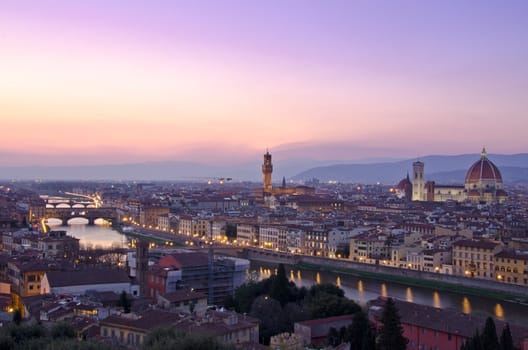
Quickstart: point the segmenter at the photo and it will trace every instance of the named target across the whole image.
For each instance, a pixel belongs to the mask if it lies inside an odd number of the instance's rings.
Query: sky
[[[350,160],[377,157],[413,157],[430,154],[478,153],[483,145],[492,153],[520,153],[528,151],[528,1],[517,1],[327,0],[208,1],[16,0],[3,0],[0,6],[0,165],[57,165],[114,164],[149,161],[242,162],[261,157],[266,148],[281,157]]]

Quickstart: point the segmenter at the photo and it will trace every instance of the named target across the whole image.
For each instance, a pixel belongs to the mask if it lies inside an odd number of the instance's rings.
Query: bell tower
[[[263,191],[266,192],[271,193],[272,191],[272,174],[273,168],[272,161],[272,157],[268,150],[267,150],[265,155],[264,153],[264,161],[262,165],[263,181]]]
[[[413,177],[412,186],[413,190],[412,201],[424,201],[425,199],[424,167],[424,163],[419,161],[413,162]]]

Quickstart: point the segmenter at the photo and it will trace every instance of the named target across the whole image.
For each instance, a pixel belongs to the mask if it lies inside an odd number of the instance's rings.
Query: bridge
[[[69,220],[75,218],[82,218],[87,219],[89,225],[93,225],[96,219],[103,219],[111,221],[115,221],[117,218],[117,212],[115,208],[56,208],[46,208],[45,213],[45,219],[60,219],[65,226]]]

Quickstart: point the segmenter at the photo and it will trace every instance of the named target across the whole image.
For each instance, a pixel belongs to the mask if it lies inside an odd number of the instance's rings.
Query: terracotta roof
[[[177,302],[196,300],[202,299],[206,299],[207,295],[203,293],[199,292],[195,292],[187,289],[181,289],[171,293],[161,294],[163,298],[172,303]]]
[[[467,247],[474,248],[479,248],[492,250],[493,249],[500,244],[496,242],[477,240],[460,240],[452,244],[455,246]]]
[[[145,332],[158,327],[168,326],[180,320],[180,316],[176,313],[172,313],[159,310],[153,310],[151,309],[141,314],[140,318],[135,319],[122,317],[115,315],[110,316],[100,322],[101,326],[117,326],[135,330]]]
[[[465,183],[471,183],[478,182],[482,180],[494,180],[501,183],[503,182],[501,174],[499,170],[496,165],[487,158],[487,155],[483,154],[480,160],[474,163],[469,169],[466,176]]]
[[[505,258],[523,260],[528,260],[528,253],[525,252],[523,253],[517,251],[509,250],[504,250],[495,255],[496,258]]]
[[[299,324],[307,326],[312,326],[337,321],[346,320],[350,319],[350,320],[354,319],[352,314],[348,315],[344,315],[331,317],[311,320],[299,322],[297,323]]]
[[[46,274],[51,288],[78,285],[102,284],[125,283],[130,282],[130,279],[124,270],[104,269],[89,269],[87,270],[61,271],[55,271],[47,272]]]

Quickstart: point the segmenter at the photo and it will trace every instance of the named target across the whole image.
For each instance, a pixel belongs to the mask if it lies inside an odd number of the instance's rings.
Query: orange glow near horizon
[[[415,157],[419,153],[457,154],[471,152],[485,144],[496,153],[513,153],[526,151],[525,82],[521,79],[505,79],[504,68],[512,76],[523,77],[510,62],[519,57],[519,44],[513,45],[515,56],[507,50],[494,50],[502,53],[493,69],[478,57],[488,57],[489,44],[473,47],[470,52],[441,46],[424,49],[423,44],[442,40],[423,40],[420,35],[450,35],[440,27],[429,33],[422,28],[423,18],[386,28],[387,20],[364,4],[305,5],[294,1],[282,10],[262,4],[238,3],[218,7],[214,2],[204,7],[170,2],[154,6],[133,2],[125,14],[120,6],[94,1],[63,4],[59,11],[45,2],[2,4],[0,10],[0,38],[0,103],[3,134],[0,143],[0,153],[26,154],[23,164],[48,163],[41,156],[57,155],[57,163],[95,163],[100,156],[106,162],[118,162],[124,159],[145,161],[163,159],[217,161],[219,152],[226,153],[235,161],[247,161],[266,148],[290,152],[290,157],[306,157],[307,151],[297,145],[311,146],[310,156],[319,159],[354,159],[370,157]],[[479,23],[478,38],[486,37],[480,31],[492,29],[499,43],[526,36],[498,26],[489,29],[486,15],[481,14],[486,21]],[[309,19],[323,11],[327,25],[314,25]],[[448,28],[468,25],[452,18]],[[260,15],[248,22],[247,10]],[[440,8],[437,12],[450,17],[451,10]],[[340,6],[351,6],[357,10],[343,12]],[[353,21],[343,13],[358,15]],[[12,165],[3,158],[0,165]],[[412,39],[409,32],[421,34]],[[452,47],[470,47],[460,43]]]

